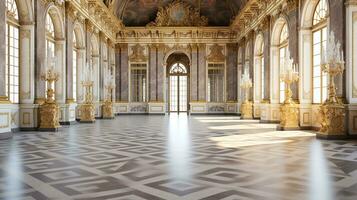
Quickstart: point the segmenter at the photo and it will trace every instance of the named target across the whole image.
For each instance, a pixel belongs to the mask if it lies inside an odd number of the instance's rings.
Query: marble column
[[[46,92],[46,83],[45,81],[41,79],[41,77],[45,72],[46,74],[46,42],[45,37],[46,39],[45,32],[45,21],[44,14],[46,10],[46,6],[44,2],[42,1],[35,1],[34,13],[44,13],[36,15],[35,36],[35,75],[35,103],[37,104],[43,102],[45,98]]]
[[[73,43],[74,31],[74,26],[72,17],[67,13],[66,22],[66,38],[67,36],[66,43],[66,68],[67,72],[66,81],[66,97],[67,95],[66,102],[68,102],[69,103],[73,101],[75,97],[73,97],[73,49],[75,44]]]
[[[85,56],[86,52],[85,48],[79,48],[77,52],[77,87],[76,89],[77,93],[77,97],[76,102],[78,103],[82,103],[84,100],[84,89],[81,84],[85,79],[84,75],[85,73],[86,68],[85,61]]]
[[[329,12],[330,20],[330,31],[334,31],[336,39],[341,45],[341,49],[345,50],[346,31],[345,24],[346,19],[345,15],[346,9],[345,11],[345,1],[328,1],[330,5]],[[337,96],[341,97],[345,99],[346,95],[346,85],[345,83],[346,73],[344,73],[343,76],[337,76],[335,80],[336,88],[337,88],[336,92]],[[344,51],[344,55],[346,55],[346,52]],[[347,6],[349,4],[347,3],[346,3]]]
[[[116,44],[115,47],[115,84],[116,82],[115,91],[115,100],[116,102],[120,102],[121,100],[121,49],[119,44]]]
[[[156,96],[157,101],[162,102],[164,102],[165,86],[165,72],[164,55],[165,57],[164,51],[164,47],[163,45],[159,45],[158,47],[157,58],[157,98]]]
[[[264,95],[264,99],[270,99],[270,88],[271,90],[270,83],[270,72],[271,68],[270,63],[270,54],[271,40],[270,25],[270,21],[269,21],[263,33],[264,35],[264,48],[263,52],[264,58],[264,67],[265,72],[264,77],[265,82],[264,83],[265,87],[264,91],[265,91]]]
[[[92,59],[93,79],[94,83],[93,84],[93,101],[94,103],[98,103],[100,99],[100,89],[99,91],[100,83],[100,73],[99,75],[100,69],[100,55],[92,55]]]
[[[66,102],[66,68],[65,61],[66,63],[65,56],[65,39],[59,39],[55,41],[55,55],[57,59],[56,62],[56,71],[59,75],[59,80],[56,82],[55,87],[56,102],[60,104],[65,104]]]
[[[20,104],[34,104],[34,90],[35,86],[34,71],[34,34],[34,26],[31,22],[29,25],[22,24],[20,27],[20,44],[21,48],[19,49],[20,65],[21,66],[20,71],[21,82],[20,87],[21,94],[20,97]]]
[[[154,102],[157,101],[157,75],[158,65],[157,61],[158,61],[157,55],[158,51],[157,50],[157,46],[152,44],[149,48],[149,68],[148,66],[149,72],[149,100],[150,102]]]
[[[128,44],[121,44],[121,60],[120,58],[121,63],[121,67],[120,71],[121,71],[120,75],[121,85],[120,84],[121,90],[121,101],[123,101],[128,102],[129,100],[129,68],[128,64],[129,59],[128,52]]]
[[[230,102],[236,102],[237,100],[237,85],[238,87],[237,78],[238,73],[237,70],[237,61],[238,61],[237,57],[238,53],[237,50],[238,48],[236,43],[232,44],[227,44],[227,70],[226,72],[227,76],[226,81],[227,101]]]
[[[198,77],[198,46],[197,44],[193,44],[192,46],[191,44],[191,54],[190,79],[190,90],[191,94],[190,97],[191,101],[198,101]]]
[[[206,56],[206,44],[199,44],[198,59],[198,80],[197,78],[198,84],[198,100],[201,101],[207,101],[206,91],[207,91],[206,87],[207,85],[206,81],[207,77],[207,73]]]

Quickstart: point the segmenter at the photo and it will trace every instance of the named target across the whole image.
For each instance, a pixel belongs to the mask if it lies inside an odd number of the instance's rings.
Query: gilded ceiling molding
[[[207,26],[208,24],[208,18],[204,16],[201,16],[199,10],[195,8],[194,8],[189,4],[188,3],[181,0],[175,0],[166,7],[160,7],[156,17],[155,21],[148,24],[147,26],[152,27],[152,26],[157,27],[167,27],[188,26]]]
[[[231,28],[239,33],[238,37],[238,41],[245,36],[252,30],[256,30],[259,25],[265,21],[267,17],[276,15],[277,11],[279,14],[280,12],[295,8],[297,8],[293,6],[297,6],[297,0],[248,0],[248,1],[237,16],[235,18],[231,25]]]
[[[228,43],[234,41],[237,37],[237,32],[233,31],[228,27],[137,27],[129,28],[127,27],[121,31],[117,35],[117,42],[122,43],[180,43],[205,43],[214,41],[216,43]]]
[[[131,62],[146,62],[148,60],[148,56],[145,55],[144,50],[145,52],[145,47],[142,46],[138,44],[134,45],[136,46],[131,47],[132,51],[132,53],[129,58]]]
[[[116,40],[116,34],[124,27],[121,20],[116,17],[113,12],[110,12],[109,8],[104,4],[103,0],[80,0],[76,1],[72,0],[70,1],[66,1],[66,8],[68,3],[71,8],[69,8],[69,15],[82,21],[83,22],[85,18],[90,21],[93,25],[97,29],[104,33],[107,37],[114,41]],[[44,1],[59,1],[57,0],[41,0]],[[72,8],[74,10],[72,14],[72,12]]]
[[[63,6],[65,1],[66,0],[42,0],[42,4],[43,3],[46,5],[50,3],[53,3],[58,6]]]
[[[210,53],[207,57],[207,61],[210,62],[224,62],[226,58],[223,51],[224,49],[224,47],[220,45],[216,44],[210,47]]]

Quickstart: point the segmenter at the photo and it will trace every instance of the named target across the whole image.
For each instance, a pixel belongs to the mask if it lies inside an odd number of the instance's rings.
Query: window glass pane
[[[326,20],[328,16],[328,5],[326,0],[320,0],[320,1],[317,6],[314,13],[313,20],[313,25],[315,25],[323,22],[326,21]]]
[[[8,17],[10,17],[16,20],[18,20],[18,13],[17,6],[15,0],[6,0],[6,4],[7,12]]]
[[[5,80],[6,86],[6,93],[9,99],[12,103],[19,103],[19,48],[18,27],[13,25],[10,25],[9,22],[6,26],[6,71],[6,82]]]
[[[208,67],[208,101],[211,102],[223,102],[224,100],[224,64],[209,64]]]
[[[146,68],[146,64],[131,64],[131,101],[134,102],[146,102],[147,94],[146,76],[147,74]]]

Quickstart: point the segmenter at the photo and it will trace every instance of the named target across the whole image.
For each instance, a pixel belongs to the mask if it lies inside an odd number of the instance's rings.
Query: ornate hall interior
[[[31,199],[36,200],[129,200],[357,200],[357,0],[0,0],[0,97],[0,199],[9,200]]]

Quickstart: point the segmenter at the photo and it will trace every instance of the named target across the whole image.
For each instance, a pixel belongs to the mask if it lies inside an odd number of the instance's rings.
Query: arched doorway
[[[174,53],[168,57],[167,62],[167,84],[168,92],[167,90],[168,97],[167,95],[168,109],[169,113],[174,112],[180,113],[181,112],[189,112],[189,103],[188,105],[189,97],[189,58],[185,54],[181,53]]]

